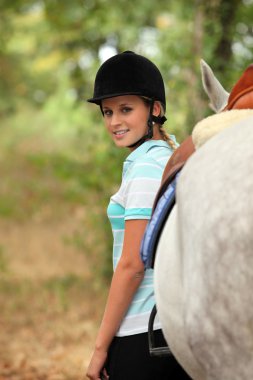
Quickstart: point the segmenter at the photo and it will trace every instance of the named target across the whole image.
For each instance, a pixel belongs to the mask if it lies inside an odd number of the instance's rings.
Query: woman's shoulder
[[[153,156],[146,153],[132,162],[131,166],[129,168],[128,174],[127,178],[135,178],[139,177],[141,178],[145,177],[160,178],[163,172],[165,164],[163,163],[164,159],[167,163],[168,160],[168,156],[163,157],[163,161],[162,161]]]
[[[165,141],[164,144],[160,145],[155,145],[150,148],[146,153],[145,157],[142,158],[150,162],[153,162],[160,166],[160,167],[164,168],[168,160],[172,154],[173,152],[173,150]]]
[[[148,141],[146,147],[145,152],[144,149],[142,153],[132,161],[128,168],[127,173],[127,177],[142,177],[144,172],[144,176],[150,177],[154,177],[152,176],[159,177],[163,172],[164,168],[167,163],[170,156],[172,155],[173,151],[168,144],[164,141],[159,140],[157,141]]]
[[[159,164],[159,161],[161,157],[167,157],[171,155],[170,148],[166,143],[163,145],[152,145],[144,152],[137,158],[133,161],[133,167],[141,165]]]

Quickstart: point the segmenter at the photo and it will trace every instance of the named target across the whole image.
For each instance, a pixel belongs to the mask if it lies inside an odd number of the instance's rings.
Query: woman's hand
[[[103,379],[109,379],[109,376],[108,376],[104,367],[107,357],[107,352],[105,351],[99,350],[95,350],[93,354],[89,365],[88,368],[86,376],[91,380],[102,380],[100,374],[103,373]]]

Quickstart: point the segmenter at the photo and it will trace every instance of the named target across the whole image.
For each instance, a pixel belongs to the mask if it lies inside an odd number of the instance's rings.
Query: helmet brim
[[[98,105],[100,105],[102,100],[110,98],[119,97],[117,96],[131,95],[142,96],[144,95],[140,92],[123,92],[125,93],[120,92],[120,93],[107,94],[103,96],[102,94],[101,96],[87,99],[87,102],[94,103]]]

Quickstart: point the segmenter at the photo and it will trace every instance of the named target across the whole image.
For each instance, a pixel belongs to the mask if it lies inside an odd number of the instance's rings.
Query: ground
[[[47,222],[44,217],[21,223],[16,223],[0,220],[0,356],[0,380],[70,380],[84,379],[87,366],[103,309],[106,291],[96,279],[95,269],[88,264],[86,255],[72,244],[68,244],[69,239],[74,233],[81,221],[76,218],[65,221],[61,220]]]

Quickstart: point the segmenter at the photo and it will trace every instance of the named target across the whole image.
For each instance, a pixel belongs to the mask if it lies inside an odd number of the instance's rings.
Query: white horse
[[[154,272],[155,278],[155,291],[158,313],[165,337],[175,357],[194,380],[249,380],[253,378],[253,157],[253,110],[233,110],[213,115],[198,123],[193,131],[192,138],[197,150],[188,160],[179,177],[176,194],[176,203],[163,229],[157,249]],[[212,101],[212,108],[217,112],[221,111],[227,103],[228,94],[217,81],[209,67],[202,61],[202,72],[204,79],[204,86]]]

